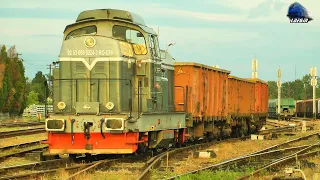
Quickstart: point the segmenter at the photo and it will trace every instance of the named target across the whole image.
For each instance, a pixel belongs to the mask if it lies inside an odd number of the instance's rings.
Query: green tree
[[[13,58],[9,58],[7,55],[6,48],[4,45],[1,49],[0,59],[1,59],[0,63],[1,69],[2,72],[4,69],[3,76],[2,82],[2,87],[0,90],[0,112],[9,112],[11,116],[12,115],[20,115],[25,107],[25,77],[24,72],[25,74],[23,63],[17,57]]]
[[[30,105],[36,104],[39,104],[38,95],[39,94],[34,91],[30,91],[27,97],[27,103],[28,107]]]
[[[266,82],[268,83],[268,89],[269,95],[269,99],[276,99],[277,97],[277,91],[278,93],[277,86],[277,82],[275,81],[270,81]]]
[[[38,94],[39,103],[42,104],[44,104],[46,98],[48,97],[49,93],[49,88],[44,85],[44,82],[47,80],[45,75],[40,71],[38,71],[35,76],[31,82],[31,87],[30,89]],[[45,93],[45,92],[47,92],[46,96]]]
[[[311,85],[311,77],[308,73],[307,75],[304,75],[302,79],[302,80],[304,84],[304,92],[305,90],[304,94],[305,93],[304,95],[305,99],[311,99],[313,96],[313,89]]]

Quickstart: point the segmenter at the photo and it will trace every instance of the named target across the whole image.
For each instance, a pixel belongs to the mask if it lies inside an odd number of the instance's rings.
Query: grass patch
[[[253,172],[253,168],[248,168],[244,170],[240,170],[236,168],[229,169],[225,170],[214,171],[206,170],[196,174],[192,174],[183,176],[177,179],[182,180],[195,180],[210,179],[219,180],[217,179],[229,180],[233,180],[250,173]]]

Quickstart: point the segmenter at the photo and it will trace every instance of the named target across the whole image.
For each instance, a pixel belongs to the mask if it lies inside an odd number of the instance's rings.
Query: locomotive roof
[[[254,81],[250,79],[247,79],[234,76],[230,75],[229,76],[228,78],[230,79],[234,79],[242,81],[251,82],[249,83],[254,83]]]
[[[64,31],[69,27],[70,27],[74,25],[90,21],[97,20],[95,21],[102,20],[113,20],[122,21],[130,23],[137,25],[141,28],[148,33],[152,34],[156,34],[156,32],[151,28],[147,27],[142,17],[134,13],[127,11],[123,10],[111,9],[96,9],[94,10],[90,10],[82,11],[78,16],[75,23],[66,26],[65,30]]]
[[[97,9],[93,10],[87,10],[80,13],[77,18],[76,22],[82,21],[85,20],[104,19],[122,20],[131,22],[135,24],[146,26],[146,25],[142,17],[134,13],[127,11],[123,10],[111,9]]]
[[[217,68],[210,66],[198,63],[192,62],[174,62],[174,66],[193,66],[197,67],[210,69],[216,71],[223,72],[229,74],[230,74],[230,71],[218,68]]]

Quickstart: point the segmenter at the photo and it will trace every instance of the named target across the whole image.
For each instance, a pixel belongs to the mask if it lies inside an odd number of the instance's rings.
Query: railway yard
[[[168,43],[165,48],[160,48],[159,34],[146,24],[142,16],[126,10],[101,8],[81,11],[75,20],[64,26],[63,36],[58,60],[49,65],[49,75],[38,71],[35,78],[31,80],[25,76],[24,60],[19,58],[14,46],[7,51],[4,45],[0,51],[0,179],[83,180],[107,179],[142,180],[173,179],[190,180],[197,179],[232,180],[236,179],[287,180],[320,180],[320,98],[315,95],[318,91],[315,65],[310,70],[310,76],[306,75],[300,80],[282,83],[280,65],[278,71],[278,81],[268,81],[258,78],[258,61],[255,55],[252,61],[252,78],[245,75],[235,76],[241,67],[224,69],[216,65],[209,65],[219,59],[212,57],[207,63],[200,62],[202,52],[193,54],[192,62],[187,59],[176,60],[167,50],[176,43]],[[295,2],[289,7],[294,8],[303,7]],[[276,98],[276,86],[279,92]],[[271,71],[263,68],[262,72]]]
[[[254,135],[222,140],[218,141],[190,143],[180,148],[170,148],[166,150],[149,152],[142,154],[129,155],[123,156],[119,155],[79,157],[72,159],[62,156],[59,158],[50,156],[46,156],[47,145],[39,143],[47,139],[47,134],[43,133],[44,127],[43,123],[18,123],[16,122],[0,124],[0,169],[1,179],[33,179],[37,178],[48,179],[103,179],[104,176],[110,179],[218,179],[271,179],[275,177],[282,178],[289,175],[284,173],[285,168],[294,168],[287,172],[294,171],[293,176],[302,177],[301,169],[307,179],[311,179],[319,173],[319,163],[320,123],[316,121],[306,120],[305,133],[303,126],[302,119],[294,119],[290,121],[267,120],[267,124],[256,134],[261,136],[263,140],[253,140]],[[213,155],[201,157],[197,152],[211,152]]]

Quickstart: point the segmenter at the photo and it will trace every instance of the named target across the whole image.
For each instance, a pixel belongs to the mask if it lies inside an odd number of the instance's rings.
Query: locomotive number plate
[[[88,49],[84,50],[67,50],[67,55],[70,56],[112,56],[114,54],[113,50],[95,50]]]

